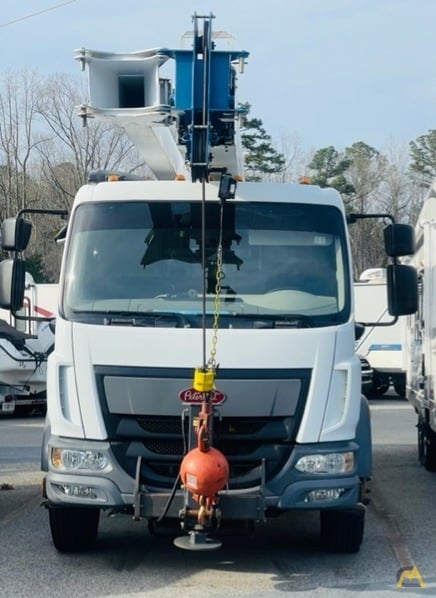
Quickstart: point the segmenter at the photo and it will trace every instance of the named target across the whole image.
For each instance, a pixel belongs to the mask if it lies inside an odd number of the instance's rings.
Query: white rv
[[[418,273],[418,283],[419,294],[418,311],[406,318],[406,324],[405,361],[407,370],[406,396],[417,412],[418,442],[419,459],[428,470],[436,471],[436,402],[435,398],[436,382],[436,358],[435,354],[436,338],[436,180],[430,188],[417,221],[416,228],[416,252],[412,261]]]
[[[51,324],[55,317],[57,306],[58,285],[54,284],[36,284],[30,274],[26,272],[25,281],[25,291],[23,305],[15,314],[8,309],[0,309],[0,413],[26,414],[36,410],[46,412],[46,376],[47,356],[53,350],[54,340],[54,334]]]
[[[356,352],[368,361],[373,371],[373,382],[370,391],[372,395],[383,395],[392,385],[398,395],[405,396],[405,380],[406,376],[402,351],[403,323],[404,317],[399,317],[395,323],[388,310],[386,268],[375,268],[364,271],[361,275],[358,282],[354,283],[355,309],[356,321],[366,324],[365,329],[360,339],[356,343]]]

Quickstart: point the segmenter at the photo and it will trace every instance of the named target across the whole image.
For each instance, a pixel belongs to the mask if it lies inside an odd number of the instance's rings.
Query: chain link
[[[214,370],[217,368],[216,356],[216,352],[218,337],[221,291],[221,281],[223,277],[222,268],[222,247],[220,243],[217,251],[216,274],[215,296],[214,305],[211,346],[210,355],[208,362],[209,367]]]
[[[217,249],[216,272],[215,297],[214,304],[214,309],[212,329],[211,349],[209,359],[207,364],[209,368],[215,371],[217,367],[216,354],[218,336],[221,294],[221,282],[224,277],[222,266],[223,262],[222,241],[223,215],[223,205],[222,203],[220,214],[220,222],[219,241]]]

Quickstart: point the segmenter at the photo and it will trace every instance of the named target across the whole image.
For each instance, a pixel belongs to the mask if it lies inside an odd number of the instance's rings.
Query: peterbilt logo
[[[201,404],[203,401],[203,393],[198,391],[191,387],[183,390],[178,395],[180,400],[185,403],[190,404]],[[210,396],[210,403],[214,405],[219,405],[223,403],[227,398],[225,394],[217,389],[212,389]]]

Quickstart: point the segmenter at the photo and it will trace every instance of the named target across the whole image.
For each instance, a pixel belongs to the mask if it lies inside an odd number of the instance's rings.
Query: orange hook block
[[[180,468],[180,474],[182,482],[187,489],[195,498],[201,496],[211,498],[215,497],[218,491],[222,489],[227,485],[229,476],[229,467],[228,462],[224,455],[217,449],[210,447],[207,451],[203,451],[198,448],[193,449],[185,455]]]

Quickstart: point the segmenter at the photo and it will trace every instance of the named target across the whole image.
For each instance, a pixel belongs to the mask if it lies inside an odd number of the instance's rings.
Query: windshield
[[[232,327],[269,326],[324,326],[346,321],[349,315],[350,287],[343,219],[339,210],[333,206],[274,203],[225,202],[222,213],[219,202],[152,201],[125,201],[79,205],[71,222],[72,232],[67,256],[62,304],[64,317],[72,320],[91,323],[166,326],[201,326],[201,314],[211,319],[219,304],[220,325]],[[221,237],[222,266],[217,256]],[[204,230],[202,226],[203,211],[205,216]],[[217,287],[221,292],[216,302]]]

